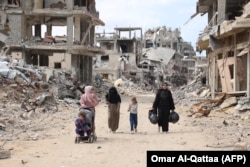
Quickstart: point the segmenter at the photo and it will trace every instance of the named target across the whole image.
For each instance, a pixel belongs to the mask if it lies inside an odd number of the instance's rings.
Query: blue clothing
[[[77,134],[82,136],[83,135],[85,134],[83,133],[87,133],[89,129],[86,123],[86,121],[84,118],[83,120],[79,118],[78,117],[75,121],[76,130],[75,128],[76,135]]]
[[[131,131],[132,131],[137,128],[138,121],[138,117],[137,114],[131,113],[130,114],[130,123]]]

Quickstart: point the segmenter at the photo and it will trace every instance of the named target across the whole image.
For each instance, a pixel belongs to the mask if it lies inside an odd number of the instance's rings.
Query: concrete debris
[[[191,116],[197,113],[201,113],[203,116],[207,116],[209,115],[211,110],[212,110],[223,102],[226,96],[227,95],[223,93],[219,95],[218,95],[216,99],[212,100],[206,100],[192,105],[189,111],[191,112],[191,114],[187,116]]]
[[[241,97],[239,101],[238,102],[238,103],[235,108],[237,110],[241,111],[250,110],[250,99],[246,97]]]
[[[0,141],[6,142],[17,139],[30,140],[37,140],[46,137],[40,134],[46,129],[50,128],[48,122],[51,114],[60,114],[58,107],[59,104],[65,106],[74,105],[78,107],[78,102],[80,97],[84,90],[85,84],[77,82],[74,82],[74,79],[70,73],[61,69],[61,70],[50,69],[47,67],[28,66],[24,64],[15,62],[7,62],[6,59],[1,59],[0,64],[0,137],[1,135]],[[101,94],[107,87],[103,85],[97,92]],[[36,135],[32,132],[39,131]]]
[[[235,97],[230,97],[226,99],[225,100],[220,106],[221,109],[227,108],[228,107],[233,106],[237,104],[237,98]]]

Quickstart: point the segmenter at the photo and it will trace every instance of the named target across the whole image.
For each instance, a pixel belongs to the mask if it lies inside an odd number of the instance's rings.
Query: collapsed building
[[[2,54],[7,56],[10,55],[14,59],[18,60],[23,59],[25,63],[40,66],[46,66],[58,69],[65,69],[72,72],[72,76],[83,82],[90,83],[92,80],[92,60],[96,53],[103,52],[100,48],[94,46],[94,42],[95,26],[100,25],[104,25],[103,21],[99,19],[99,13],[95,7],[95,0],[63,0],[65,1],[51,0],[1,0],[0,5],[0,16],[1,20],[0,27],[0,36],[1,44],[3,47]],[[51,33],[58,27],[67,28],[64,36],[59,36]]]
[[[249,48],[250,33],[249,29],[250,25],[249,22],[250,0],[199,0],[197,3],[197,14],[207,14],[208,18],[208,24],[205,28],[204,32],[199,35],[197,46],[197,50],[201,51],[205,50],[209,61],[208,71],[209,81],[213,98],[214,98],[217,93],[224,92],[228,94],[237,95],[246,95],[249,99],[250,95],[250,66],[249,59],[250,61]]]
[[[149,62],[147,63],[154,64],[162,75],[159,78],[159,82],[165,80],[169,81],[171,83],[175,86],[180,86],[186,84],[188,80],[192,80],[193,73],[195,72],[195,63],[196,61],[195,56],[195,52],[191,44],[187,42],[182,39],[180,30],[178,29],[173,30],[164,26],[160,27],[156,27],[152,29],[147,30],[144,35],[144,39],[143,58]]]
[[[143,36],[142,29],[138,27],[121,27],[115,28],[115,32],[108,33],[104,31],[103,33],[96,33],[96,41],[101,48],[105,50],[105,54],[99,54],[94,62],[94,72],[102,74],[105,79],[115,80],[123,76],[129,79],[143,83],[146,87],[150,85],[157,89],[163,81],[168,81],[174,85],[172,86],[180,86],[186,84],[188,79],[192,79],[192,75],[195,71],[195,62],[196,62],[194,50],[190,43],[186,42],[181,38],[179,29],[173,31],[164,26],[161,28],[148,29]],[[121,36],[122,32],[126,34],[126,36]]]

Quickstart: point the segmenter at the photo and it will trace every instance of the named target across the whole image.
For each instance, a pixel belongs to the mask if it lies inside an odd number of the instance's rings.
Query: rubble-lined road
[[[120,118],[120,125],[118,130],[115,134],[107,132],[107,108],[106,104],[102,102],[97,108],[96,124],[98,137],[97,142],[91,144],[87,143],[74,144],[74,123],[78,110],[78,105],[60,105],[58,111],[53,113],[47,113],[43,118],[37,119],[36,124],[32,124],[35,128],[27,133],[22,133],[18,135],[17,131],[13,138],[4,145],[4,150],[10,150],[11,154],[10,158],[0,160],[0,167],[16,167],[20,166],[33,167],[66,167],[79,166],[87,164],[92,167],[107,166],[146,166],[146,150],[230,150],[237,149],[244,150],[249,149],[250,133],[249,129],[250,125],[249,119],[241,119],[240,114],[236,115],[232,113],[225,114],[224,112],[212,112],[206,117],[196,115],[192,117],[187,116],[189,107],[176,106],[181,118],[179,122],[175,124],[170,124],[170,132],[167,134],[158,133],[156,125],[151,124],[147,118],[148,111],[152,104],[154,94],[141,94],[137,96],[139,104],[139,119],[138,134],[130,134],[127,108],[131,98],[127,96],[122,96],[122,106]],[[5,136],[2,133],[1,141],[3,144]]]

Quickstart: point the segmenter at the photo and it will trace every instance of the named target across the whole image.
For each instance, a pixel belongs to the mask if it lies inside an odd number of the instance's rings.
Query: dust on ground
[[[74,121],[78,112],[79,106],[73,103],[59,105],[57,112],[52,111],[32,120],[34,122],[29,124],[32,130],[28,130],[27,133],[12,132],[16,135],[6,137],[2,133],[0,138],[5,150],[10,150],[11,154],[10,158],[0,160],[0,167],[16,167],[20,166],[33,167],[73,167],[87,164],[92,167],[107,166],[129,166],[131,167],[146,166],[146,152],[149,150],[222,150],[249,149],[250,133],[249,128],[250,123],[249,119],[242,119],[241,115],[247,113],[240,113],[233,110],[233,108],[229,109],[225,112],[212,111],[207,117],[196,115],[189,117],[189,111],[190,105],[186,105],[176,104],[176,110],[180,116],[180,120],[175,124],[170,124],[169,133],[165,134],[158,132],[158,126],[150,123],[148,119],[148,111],[151,107],[154,99],[154,94],[150,93],[142,94],[135,94],[138,100],[139,107],[138,120],[138,134],[130,134],[128,106],[130,102],[131,96],[127,95],[122,95],[121,111],[119,128],[116,133],[112,133],[108,132],[107,113],[107,106],[104,100],[96,107],[96,123],[97,141],[93,143],[85,143],[75,144]]]

